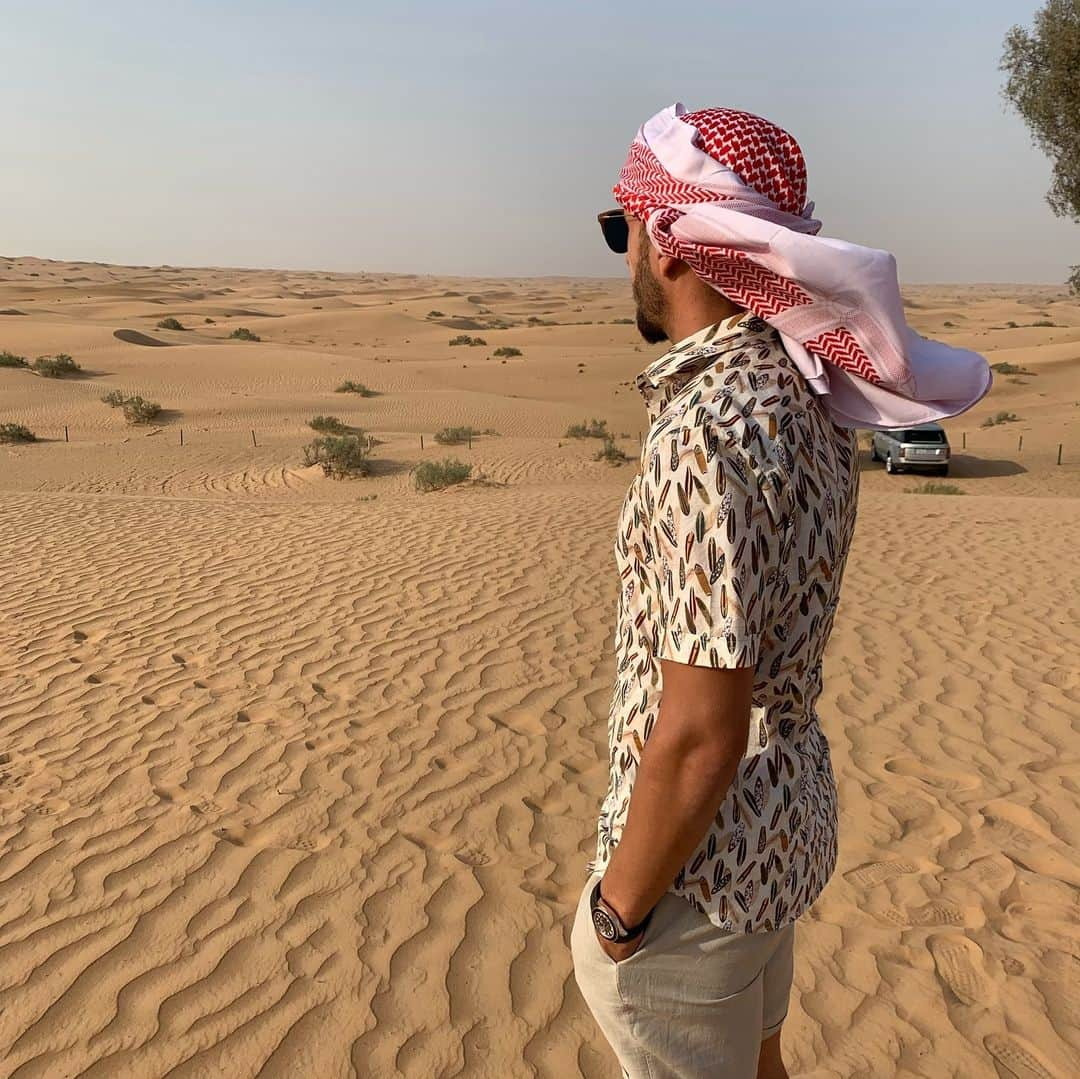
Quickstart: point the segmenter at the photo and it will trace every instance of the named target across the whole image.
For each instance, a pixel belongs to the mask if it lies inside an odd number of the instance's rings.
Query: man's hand
[[[630,941],[623,943],[610,942],[601,936],[594,926],[593,928],[601,947],[610,958],[617,962],[627,958],[635,953],[641,945],[647,930],[642,931],[637,937]]]

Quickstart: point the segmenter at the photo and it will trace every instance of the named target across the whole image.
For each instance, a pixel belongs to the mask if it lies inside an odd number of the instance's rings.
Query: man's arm
[[[661,660],[663,690],[657,720],[642,752],[621,837],[602,877],[601,892],[626,925],[636,925],[667,891],[682,866],[700,842],[727,794],[747,747],[754,667],[714,668]]]

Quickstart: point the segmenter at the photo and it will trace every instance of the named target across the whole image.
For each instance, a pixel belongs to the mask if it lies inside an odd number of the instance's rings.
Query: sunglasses
[[[625,211],[620,208],[598,213],[598,219],[603,235],[608,247],[616,253],[626,253],[628,249],[628,243],[629,229]]]

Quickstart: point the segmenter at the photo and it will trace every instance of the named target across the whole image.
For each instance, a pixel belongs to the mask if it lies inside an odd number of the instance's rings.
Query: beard
[[[647,256],[644,251],[638,261],[632,281],[632,292],[636,307],[636,323],[638,331],[647,343],[654,344],[667,340],[669,335],[663,325],[667,315],[667,307],[661,287],[651,270]]]

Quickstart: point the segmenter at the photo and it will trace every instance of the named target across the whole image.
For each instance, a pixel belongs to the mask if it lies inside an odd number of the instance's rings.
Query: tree
[[[1015,24],[1006,35],[1000,68],[1008,75],[1002,94],[1018,111],[1030,130],[1033,143],[1049,157],[1052,163],[1052,182],[1046,198],[1055,215],[1070,217],[1080,224],[1080,0],[1048,0],[1035,14],[1031,31]],[[1080,267],[1074,265],[1069,280],[1072,291],[1080,292]]]

